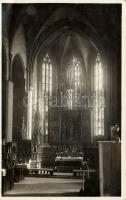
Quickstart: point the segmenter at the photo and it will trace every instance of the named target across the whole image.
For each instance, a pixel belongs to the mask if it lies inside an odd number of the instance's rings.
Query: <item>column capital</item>
[[[6,80],[9,85],[10,83],[13,87],[14,83],[11,81],[13,80]]]
[[[33,87],[31,85],[28,90],[29,91],[33,91]]]

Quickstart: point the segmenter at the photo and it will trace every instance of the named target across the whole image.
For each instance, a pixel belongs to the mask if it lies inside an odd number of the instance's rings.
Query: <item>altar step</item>
[[[50,178],[64,178],[67,179],[65,178],[74,179],[72,178],[78,179],[82,179],[82,176],[73,176],[73,173],[59,172],[54,172],[53,175],[47,174],[28,174],[27,177],[36,177],[40,178],[44,177],[47,178],[45,177]]]

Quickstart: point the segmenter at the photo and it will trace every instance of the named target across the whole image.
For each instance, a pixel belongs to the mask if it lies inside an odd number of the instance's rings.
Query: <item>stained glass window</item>
[[[95,92],[94,105],[94,135],[97,136],[104,135],[104,95],[103,78],[103,68],[100,57],[100,54],[98,53],[96,58],[96,62],[94,72],[94,88],[95,86],[94,90]]]
[[[52,66],[51,61],[48,55],[47,53],[43,60],[42,67],[42,81],[41,90],[42,102],[41,106],[42,105],[41,109],[42,125],[42,129],[43,135],[47,136],[48,134],[48,113],[49,101],[49,97],[52,96]]]
[[[68,63],[67,74],[67,80],[68,84],[67,95],[68,104],[68,108],[71,109],[74,107],[76,107],[78,99],[78,96],[81,90],[81,64],[79,60],[75,57],[73,57],[71,61]]]

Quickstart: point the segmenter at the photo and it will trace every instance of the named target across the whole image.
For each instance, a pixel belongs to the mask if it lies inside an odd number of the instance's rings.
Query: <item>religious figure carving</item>
[[[71,122],[69,130],[70,130],[70,140],[74,139],[73,138],[73,126],[72,122]]]

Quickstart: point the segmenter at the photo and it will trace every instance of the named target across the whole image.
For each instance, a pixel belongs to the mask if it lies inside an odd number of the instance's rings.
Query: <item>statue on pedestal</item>
[[[115,124],[117,125],[112,126],[111,129],[111,138],[113,141],[120,142],[120,129],[119,125]]]

